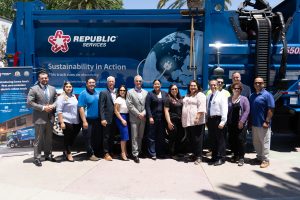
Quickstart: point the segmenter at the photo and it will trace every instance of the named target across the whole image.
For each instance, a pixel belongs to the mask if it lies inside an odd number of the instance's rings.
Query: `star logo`
[[[68,51],[69,49],[68,44],[71,40],[71,37],[68,35],[64,35],[63,31],[61,30],[57,30],[55,33],[55,35],[52,35],[48,37],[48,41],[52,46],[51,48],[52,52],[56,53],[60,51],[64,52],[64,53]]]

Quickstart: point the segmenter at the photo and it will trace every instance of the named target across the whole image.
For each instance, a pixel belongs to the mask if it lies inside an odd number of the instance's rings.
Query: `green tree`
[[[46,4],[47,9],[52,10],[56,10],[60,9],[64,10],[69,9],[122,9],[123,4],[123,0],[40,0]],[[20,1],[26,2],[35,1],[33,0],[0,0],[0,16],[10,19],[14,19],[15,12],[13,8],[14,3]]]
[[[185,5],[186,5],[187,0],[159,0],[157,6],[158,9],[160,9],[167,5],[166,4],[170,3],[169,6],[167,6],[168,9],[172,9],[181,8]],[[228,8],[231,4],[231,0],[225,0],[225,9],[229,10],[228,9]],[[206,0],[202,0],[204,1]]]
[[[88,10],[95,9],[121,9],[123,5],[123,1],[121,0],[69,0],[68,3],[66,10],[67,9],[80,9],[78,10],[84,9]]]

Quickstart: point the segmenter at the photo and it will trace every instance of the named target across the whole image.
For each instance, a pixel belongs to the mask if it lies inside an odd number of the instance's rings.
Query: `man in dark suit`
[[[38,76],[38,83],[30,88],[27,99],[27,103],[33,110],[33,121],[35,129],[34,154],[34,164],[37,166],[42,166],[41,159],[41,154],[42,148],[44,149],[45,159],[49,161],[56,162],[52,154],[52,136],[54,115],[56,95],[57,97],[56,88],[48,84],[49,78],[47,72],[41,71]]]
[[[113,139],[115,131],[114,108],[114,102],[116,98],[115,83],[115,79],[112,75],[107,78],[107,89],[101,92],[99,96],[99,112],[102,128],[103,126],[103,147],[104,159],[108,161],[112,161],[112,159],[111,155],[112,151]]]

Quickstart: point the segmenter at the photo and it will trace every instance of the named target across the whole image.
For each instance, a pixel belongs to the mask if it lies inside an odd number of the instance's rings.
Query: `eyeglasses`
[[[263,84],[263,82],[256,82],[253,84],[259,85]]]
[[[172,92],[174,90],[179,90],[176,88],[171,88]]]
[[[235,90],[240,90],[242,88],[232,88]]]

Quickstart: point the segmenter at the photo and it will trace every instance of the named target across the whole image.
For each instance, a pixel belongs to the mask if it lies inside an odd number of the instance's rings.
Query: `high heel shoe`
[[[125,153],[121,153],[121,159],[124,161],[129,161],[129,160],[126,155]]]
[[[74,162],[74,160],[71,153],[69,154],[66,152],[64,152],[65,159],[70,162]]]

